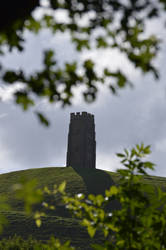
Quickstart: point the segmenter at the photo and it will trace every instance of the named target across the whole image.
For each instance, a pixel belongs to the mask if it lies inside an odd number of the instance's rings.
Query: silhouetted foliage
[[[75,46],[76,50],[81,53],[86,49],[116,49],[122,54],[126,55],[128,59],[135,67],[140,69],[143,73],[152,72],[157,79],[160,74],[154,65],[153,60],[156,56],[159,49],[159,39],[154,35],[149,36],[145,34],[146,25],[147,21],[155,18],[159,18],[166,12],[166,4],[165,0],[142,0],[144,1],[134,0],[123,1],[117,0],[91,0],[74,0],[65,1],[55,0],[47,0],[48,6],[44,7],[41,1],[22,1],[19,0],[12,2],[5,1],[1,7],[1,13],[5,13],[5,18],[0,15],[0,50],[1,56],[7,54],[15,48],[21,52],[25,49],[25,40],[24,35],[26,30],[37,34],[41,29],[47,28],[51,30],[53,34],[68,32],[72,42]],[[100,74],[95,69],[96,63],[90,59],[81,62],[73,61],[61,67],[56,59],[56,51],[50,49],[44,52],[43,61],[43,69],[32,74],[25,74],[24,69],[16,70],[7,70],[1,63],[1,79],[3,83],[13,85],[17,82],[24,83],[24,89],[16,92],[15,97],[16,103],[22,106],[24,110],[35,104],[35,96],[40,97],[46,97],[50,102],[59,103],[63,106],[72,104],[73,88],[80,86],[86,86],[82,93],[86,102],[93,102],[96,98],[98,91],[97,83],[106,83],[113,94],[117,92],[119,88],[123,88],[130,83],[129,77],[125,73],[122,67],[114,71],[108,68],[104,68]],[[56,19],[54,14],[60,11],[66,16],[66,22],[61,22]],[[42,14],[37,19],[34,13],[38,9],[43,9]],[[40,119],[46,126],[48,124],[45,119]]]

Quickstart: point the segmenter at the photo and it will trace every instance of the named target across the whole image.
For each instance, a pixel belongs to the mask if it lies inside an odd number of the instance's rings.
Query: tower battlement
[[[90,119],[94,119],[94,115],[86,112],[84,111],[82,112],[71,113],[70,116],[71,120],[76,119],[87,119],[85,118]]]
[[[96,160],[96,149],[95,132],[94,115],[91,114],[84,111],[83,112],[79,112],[73,113],[70,114],[70,119],[69,130],[68,139],[67,160],[66,165],[71,166],[75,168],[95,168]]]

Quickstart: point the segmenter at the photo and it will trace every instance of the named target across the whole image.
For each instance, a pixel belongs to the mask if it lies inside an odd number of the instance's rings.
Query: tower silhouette
[[[84,168],[95,168],[96,162],[96,149],[95,132],[94,115],[90,114],[86,112],[78,112],[76,113],[71,113],[70,116],[69,132],[68,137],[67,161],[66,164],[68,166],[72,166],[72,167],[77,169]]]

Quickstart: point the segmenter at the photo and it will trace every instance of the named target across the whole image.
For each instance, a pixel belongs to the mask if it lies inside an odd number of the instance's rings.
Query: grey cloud
[[[1,139],[3,142],[4,147],[9,149],[11,157],[10,161],[16,162],[20,167],[24,168],[28,167],[30,168],[34,167],[47,166],[51,164],[54,160],[54,165],[58,164],[57,163],[56,158],[62,157],[64,145],[63,137],[66,138],[64,126],[64,116],[60,113],[54,112],[55,119],[52,119],[53,121],[51,128],[47,129],[39,125],[36,119],[32,113],[24,113],[17,108],[13,108],[15,109],[8,110],[9,115],[8,116],[3,124],[0,124],[0,128],[2,125],[3,135],[1,135]],[[63,158],[65,157],[63,154]]]
[[[102,159],[104,164],[109,164],[109,156],[110,158],[110,163],[114,164],[112,157],[117,151],[121,151],[125,147],[130,147],[138,143],[143,142],[146,144],[152,144],[153,153],[151,159],[155,161],[158,165],[157,171],[154,174],[166,176],[166,172],[164,168],[166,158],[164,150],[161,150],[155,146],[166,137],[165,132],[166,123],[165,108],[166,107],[164,70],[165,60],[163,57],[160,63],[162,76],[160,81],[157,85],[151,76],[136,78],[134,90],[130,89],[122,90],[119,97],[114,97],[107,91],[100,93],[98,99],[94,104],[88,105],[82,102],[66,109],[62,109],[53,105],[50,107],[46,104],[40,104],[38,108],[45,112],[48,117],[50,117],[52,124],[49,129],[43,128],[37,121],[31,111],[24,113],[19,108],[9,103],[5,103],[0,106],[0,114],[7,113],[8,115],[0,120],[0,144],[8,153],[8,158],[3,158],[1,164],[3,171],[27,168],[51,166],[61,166],[65,165],[65,161],[67,145],[67,137],[69,121],[69,112],[86,111],[95,114],[97,145],[97,163]],[[41,59],[39,55],[41,51],[41,47],[48,47],[47,42],[39,37],[33,45],[33,39],[30,39],[32,44],[28,45],[27,52],[25,59],[21,58],[21,63],[30,71],[37,67],[41,67],[38,64]],[[52,40],[50,47],[54,44],[58,49],[59,57],[62,63],[64,58],[69,59],[73,59],[77,56],[68,44],[61,38],[56,42]],[[15,56],[6,59],[5,63],[10,66],[19,65],[20,58]],[[110,164],[110,170],[116,167]],[[34,53],[34,58],[31,57]],[[104,156],[106,159],[104,162]]]
[[[142,83],[132,90],[127,90],[122,92],[120,97],[114,97],[109,93],[100,97],[98,101],[91,105],[83,104],[79,105],[75,105],[69,108],[63,110],[54,106],[50,107],[46,105],[41,105],[40,109],[51,119],[51,126],[49,129],[41,127],[31,111],[24,113],[17,107],[12,107],[8,104],[4,104],[2,110],[8,114],[0,124],[1,136],[1,141],[5,148],[9,149],[10,153],[10,159],[18,169],[25,168],[52,166],[61,166],[65,165],[65,161],[67,144],[67,137],[69,121],[69,113],[84,110],[95,114],[97,145],[97,159],[103,155],[107,156],[107,164],[110,155],[110,161],[113,154],[121,150],[125,147],[130,147],[137,143],[143,142],[146,144],[152,144],[153,153],[152,158],[160,165],[156,174],[165,173],[162,168],[165,154],[155,149],[155,143],[159,141],[164,137],[165,131],[166,118],[164,114],[166,100],[160,97],[162,90],[162,86],[160,85]],[[104,99],[101,106],[100,105],[100,98]],[[151,102],[152,95],[153,97]]]

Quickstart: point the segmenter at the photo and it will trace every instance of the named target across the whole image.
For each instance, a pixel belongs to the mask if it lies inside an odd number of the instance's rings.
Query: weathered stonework
[[[78,112],[76,113],[71,113],[70,116],[70,121],[68,138],[68,142],[67,159],[66,165],[77,169],[84,168],[95,168],[96,166],[96,149],[95,132],[94,115],[90,114],[86,112]]]

